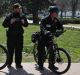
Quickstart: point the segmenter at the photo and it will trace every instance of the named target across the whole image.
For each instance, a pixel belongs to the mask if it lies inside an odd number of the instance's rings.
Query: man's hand
[[[14,19],[13,17],[10,22],[12,24],[16,21],[15,17]]]
[[[50,34],[50,31],[45,31],[44,34],[46,35]]]
[[[55,36],[58,37],[62,34],[60,33],[62,32],[58,31],[56,33],[55,31]]]

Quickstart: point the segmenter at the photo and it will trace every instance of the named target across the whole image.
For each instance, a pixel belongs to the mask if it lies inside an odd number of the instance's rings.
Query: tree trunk
[[[33,16],[33,23],[35,24],[39,24],[38,12],[38,10],[33,10],[33,14],[32,12]]]
[[[63,10],[61,8],[61,18],[63,18]]]
[[[66,17],[66,10],[65,12],[65,19]]]
[[[72,18],[74,18],[76,13],[76,10],[74,8],[72,11]]]
[[[78,2],[78,0],[73,0],[71,1],[72,5],[71,3],[72,7],[72,18],[74,18],[76,13]]]

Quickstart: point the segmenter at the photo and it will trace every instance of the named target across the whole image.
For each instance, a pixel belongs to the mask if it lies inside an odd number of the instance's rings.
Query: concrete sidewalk
[[[15,65],[14,63],[12,64],[13,68],[9,69],[11,70],[7,69],[7,67],[0,71],[0,75],[58,75],[60,74],[55,74],[55,73],[50,71],[47,67],[48,67],[48,66],[47,62],[45,65],[44,63],[45,70],[44,71],[40,71],[38,70],[38,66],[34,63],[22,63],[23,67],[23,69],[16,70]],[[80,75],[80,64],[78,63],[74,63],[76,64],[72,63],[70,70],[66,73],[62,75]]]

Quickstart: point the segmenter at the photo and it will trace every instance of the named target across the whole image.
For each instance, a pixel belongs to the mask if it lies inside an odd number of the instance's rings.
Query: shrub
[[[80,18],[64,18],[59,20],[64,24],[69,24],[67,23],[76,24],[80,24]]]

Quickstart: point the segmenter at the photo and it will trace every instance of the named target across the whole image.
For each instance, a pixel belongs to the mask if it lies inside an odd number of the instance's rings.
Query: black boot
[[[59,68],[54,65],[49,65],[49,67],[48,68],[53,71],[55,70],[59,70],[57,69]]]
[[[23,66],[21,65],[16,65],[17,70],[19,68],[23,68]]]
[[[7,69],[8,67],[9,69],[13,67],[11,65],[7,65]]]
[[[42,61],[38,61],[38,65],[40,70],[44,70],[43,66],[43,62]]]

